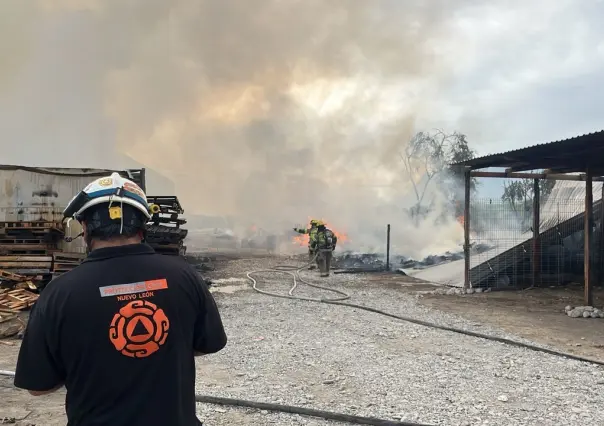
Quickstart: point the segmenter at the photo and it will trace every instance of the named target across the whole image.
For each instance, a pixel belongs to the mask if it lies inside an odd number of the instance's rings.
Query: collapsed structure
[[[81,262],[85,255],[85,244],[81,238],[75,238],[81,231],[81,226],[75,221],[71,221],[67,227],[63,220],[63,210],[70,200],[94,179],[111,174],[115,170],[29,167],[19,166],[0,166],[0,282],[5,287],[13,287],[17,284],[34,289],[42,287],[54,277],[70,270]],[[187,222],[181,216],[184,212],[176,196],[148,196],[148,202],[159,205],[159,211],[153,214],[148,226],[147,241],[159,254],[184,255],[186,251],[184,243],[188,231],[180,227]],[[142,189],[146,191],[145,169],[130,169],[116,172],[138,184]],[[5,290],[5,303],[18,302],[16,293],[7,294]]]

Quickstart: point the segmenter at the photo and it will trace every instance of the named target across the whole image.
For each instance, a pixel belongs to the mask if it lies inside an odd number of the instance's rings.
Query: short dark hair
[[[120,237],[128,238],[137,236],[140,233],[145,231],[147,221],[145,216],[137,209],[127,204],[120,205],[122,212],[123,222],[119,219],[111,219],[109,215],[109,209],[107,204],[103,203],[92,207],[84,212],[83,219],[87,237],[90,240],[94,239],[109,240]]]

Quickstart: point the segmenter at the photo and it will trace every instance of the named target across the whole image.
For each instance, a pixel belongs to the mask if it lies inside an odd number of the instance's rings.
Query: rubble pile
[[[332,262],[333,267],[339,269],[372,267],[373,268],[385,268],[386,264],[384,255],[374,253],[358,254],[347,252],[335,257]]]
[[[454,252],[448,251],[440,255],[430,255],[421,260],[417,260],[401,256],[400,264],[403,269],[425,269],[445,263],[461,260],[465,257],[463,249]],[[494,248],[495,247],[480,243],[471,244],[471,249],[474,254],[481,254]]]
[[[404,273],[404,269],[411,270],[419,270],[426,269],[443,264],[461,260],[465,258],[463,250],[459,250],[454,252],[448,251],[439,255],[430,255],[420,260],[400,255],[391,256],[391,265],[401,265],[397,272]],[[385,255],[376,253],[363,253],[345,252],[334,257],[333,264],[335,268],[344,269],[384,269],[386,265]],[[492,249],[489,245],[480,243],[472,245],[471,248],[474,253],[482,253]]]
[[[604,318],[604,311],[596,308],[592,306],[583,306],[573,307],[569,305],[565,307],[565,311],[568,316],[572,318]]]

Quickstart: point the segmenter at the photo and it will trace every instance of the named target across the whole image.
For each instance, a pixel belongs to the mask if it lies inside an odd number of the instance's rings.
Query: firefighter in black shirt
[[[218,310],[209,291],[195,271],[183,258],[159,255],[149,246],[143,243],[145,225],[150,216],[145,194],[136,184],[115,174],[89,184],[65,209],[65,217],[74,217],[83,225],[83,235],[90,253],[82,264],[48,284],[31,313],[18,358],[14,385],[36,395],[44,395],[65,386],[67,390],[66,409],[69,426],[187,426],[202,425],[196,416],[195,391],[195,356],[219,352],[226,344],[226,337]]]

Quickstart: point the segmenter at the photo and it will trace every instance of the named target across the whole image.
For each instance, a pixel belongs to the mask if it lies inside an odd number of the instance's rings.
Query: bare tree
[[[471,159],[476,154],[469,146],[466,136],[457,132],[448,134],[438,129],[431,133],[423,132],[417,133],[409,142],[400,156],[409,180],[413,188],[417,200],[411,214],[418,214],[422,211],[429,209],[433,199],[425,206],[426,197],[430,186],[433,182],[438,185],[438,189],[442,192],[453,202],[459,200],[459,190],[460,184],[463,180],[463,173],[450,167],[450,164]],[[473,178],[472,189],[476,188],[476,182]]]

